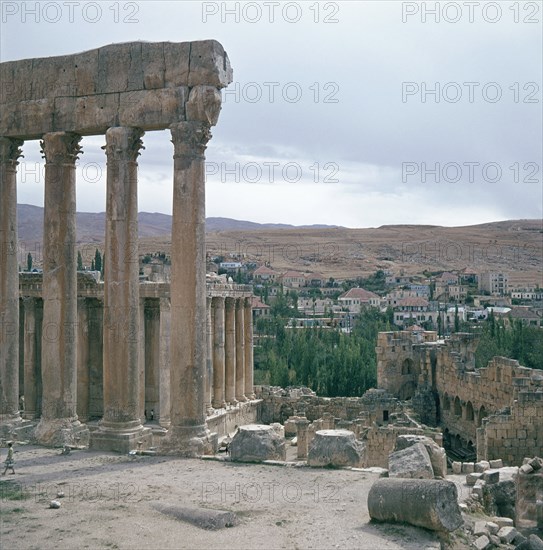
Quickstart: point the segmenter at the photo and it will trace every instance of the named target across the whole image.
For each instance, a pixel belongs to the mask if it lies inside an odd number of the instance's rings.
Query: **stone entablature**
[[[213,40],[177,43],[167,42],[135,42],[110,45],[73,55],[5,62],[0,64],[0,79],[4,87],[0,103],[0,136],[22,139],[38,139],[48,132],[75,132],[81,135],[105,134],[108,128],[121,126],[152,130],[166,129],[176,122],[199,120],[213,125],[217,122],[221,100],[219,90],[232,82],[232,71],[228,57],[221,44]],[[219,106],[205,113],[199,104],[204,97]]]
[[[543,428],[538,428],[531,420],[543,401],[543,371],[535,370],[521,366],[518,361],[502,357],[494,357],[485,368],[475,369],[474,357],[477,341],[473,334],[456,333],[449,339],[439,341],[428,332],[418,333],[403,331],[379,333],[377,351],[378,361],[378,385],[401,399],[413,398],[413,405],[425,420],[430,418],[443,427],[445,442],[452,447],[466,446],[470,448],[477,446],[477,455],[480,460],[489,458],[503,458],[513,464],[520,463],[523,457],[543,454]],[[527,409],[522,403],[530,403]],[[502,428],[494,428],[496,423]]]
[[[252,285],[233,284],[221,284],[207,283],[206,288],[207,296],[212,297],[229,297],[238,298],[243,297],[250,298],[253,294],[253,289]],[[102,282],[97,282],[93,275],[82,272],[78,272],[77,277],[77,293],[78,297],[83,297],[101,299],[103,298],[104,286]],[[43,277],[41,273],[31,273],[21,272],[19,275],[19,286],[20,298],[29,297],[41,297],[42,293],[42,281]],[[141,282],[139,285],[139,294],[140,298],[170,298],[170,283]]]

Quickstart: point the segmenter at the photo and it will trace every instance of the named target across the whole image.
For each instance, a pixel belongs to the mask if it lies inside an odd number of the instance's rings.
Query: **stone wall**
[[[261,419],[262,423],[284,422],[291,416],[305,416],[310,422],[321,418],[327,414],[336,419],[351,421],[363,418],[367,426],[375,422],[381,424],[387,421],[390,415],[403,411],[402,406],[398,399],[381,390],[370,390],[361,397],[334,397],[330,398],[318,396],[306,388],[284,390],[280,388],[265,386],[259,386],[257,390],[257,397],[262,399],[261,410]]]
[[[511,464],[519,464],[525,456],[541,454],[543,447],[543,434],[533,421],[533,416],[543,402],[543,371],[529,369],[522,366],[517,361],[502,357],[494,357],[485,368],[475,369],[474,357],[477,341],[473,334],[455,333],[450,339],[437,341],[436,332],[418,332],[402,331],[379,333],[376,351],[378,358],[378,386],[389,391],[394,396],[403,399],[412,399],[412,406],[423,422],[443,427],[445,444],[450,448],[460,447],[477,448],[477,459],[502,458]],[[491,414],[492,420],[484,421]]]

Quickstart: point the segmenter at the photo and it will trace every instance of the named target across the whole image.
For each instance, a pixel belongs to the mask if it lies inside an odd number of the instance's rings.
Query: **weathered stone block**
[[[497,535],[503,543],[510,544],[515,538],[518,534],[518,531],[513,527],[503,527],[498,531]]]
[[[490,465],[488,461],[480,461],[476,463],[475,464],[475,472],[480,473],[481,473],[489,469],[490,467]]]
[[[491,460],[489,461],[490,465],[490,468],[501,468],[503,467],[503,463],[502,459],[494,459],[496,460]]]
[[[486,535],[490,534],[488,529],[485,521],[476,521],[474,525],[473,532],[474,536]]]
[[[481,478],[482,474],[480,473],[471,473],[466,476],[466,484],[469,486],[474,486],[477,481]]]
[[[452,463],[452,468],[453,474],[458,475],[462,473],[462,463],[456,461]]]
[[[474,463],[472,462],[466,462],[462,463],[462,473],[466,473],[466,474],[475,472],[474,471]]]
[[[394,452],[389,455],[389,477],[411,478],[422,479],[432,479],[434,474],[429,455],[425,447],[421,442],[402,450]]]
[[[356,440],[353,432],[346,430],[320,430],[316,432],[315,437],[311,443],[308,454],[308,464],[313,467],[345,467],[349,466],[354,467],[359,467],[363,465],[364,461],[364,448],[362,444]]]
[[[477,550],[485,550],[491,546],[491,542],[488,536],[486,535],[481,535],[474,541],[474,545]]]
[[[201,85],[211,85],[221,89],[226,86],[232,81],[233,75],[228,57],[221,44],[214,40],[199,41],[191,42],[190,57],[189,87]]]
[[[119,94],[119,126],[143,127],[149,130],[164,128],[173,122],[182,122],[185,117],[185,101],[189,89],[185,87],[179,87],[156,90],[132,91]]]
[[[417,443],[422,443],[425,447],[429,455],[435,477],[445,478],[447,474],[447,462],[445,450],[429,437],[418,435],[399,435],[396,441],[395,450],[401,450]]]
[[[286,460],[286,448],[284,439],[281,439],[273,427],[265,425],[251,424],[252,425],[241,426],[238,431],[234,436],[230,445],[230,455],[232,460],[244,462],[260,462],[266,460]]]
[[[490,469],[485,471],[484,471],[482,475],[482,479],[489,484],[491,484],[498,483],[500,479],[500,475],[499,470],[494,469]]]

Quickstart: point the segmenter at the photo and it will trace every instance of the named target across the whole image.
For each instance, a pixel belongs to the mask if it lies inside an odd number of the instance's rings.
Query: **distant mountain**
[[[211,217],[206,219],[206,232],[223,231],[242,231],[264,229],[279,229],[310,228],[318,229],[333,228],[338,226],[318,225],[297,226],[286,224],[265,224],[220,217]],[[18,204],[18,222],[19,240],[26,242],[38,242],[42,241],[43,225],[43,207],[24,204]],[[103,242],[105,235],[105,213],[90,213],[78,212],[76,217],[78,242]],[[138,215],[138,226],[140,238],[168,236],[171,232],[172,217],[168,214],[141,212]]]

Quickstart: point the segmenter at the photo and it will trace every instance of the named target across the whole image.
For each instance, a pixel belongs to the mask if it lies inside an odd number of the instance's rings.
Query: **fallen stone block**
[[[372,486],[368,495],[368,508],[370,517],[374,520],[381,522],[403,522],[435,531],[453,531],[462,525],[463,521],[457,500],[457,489],[454,483],[446,480],[422,479],[389,479],[378,479]]]
[[[497,517],[493,518],[493,523],[495,523],[499,526],[500,530],[503,527],[508,527],[513,526],[513,522],[514,523],[512,519],[507,517]]]
[[[543,461],[542,459],[538,457],[533,457],[535,458],[531,459],[529,463],[532,468],[536,471],[542,468],[543,466]]]
[[[496,460],[489,460],[490,468],[501,468],[503,467],[503,463],[502,459],[494,459]]]
[[[434,479],[434,473],[429,455],[425,447],[421,442],[402,450],[394,452],[389,455],[389,478],[395,478]]]
[[[503,543],[510,544],[515,538],[518,535],[518,531],[513,527],[503,527],[498,531],[497,535]]]
[[[456,461],[452,463],[452,468],[453,474],[458,475],[462,473],[462,463]]]
[[[480,473],[481,473],[489,469],[490,467],[490,465],[488,461],[480,461],[476,463],[475,464],[475,472]]]
[[[484,488],[486,484],[484,480],[480,479],[475,483],[475,484],[472,489],[472,493],[473,495],[477,495],[479,499],[482,499],[483,497],[484,492]]]
[[[543,550],[543,541],[540,537],[535,534],[531,534],[528,539],[528,541],[530,545],[531,550]]]
[[[463,463],[462,464],[462,473],[468,474],[469,473],[473,473],[474,471],[474,463],[472,462],[465,462]]]
[[[418,435],[398,435],[395,446],[395,451],[399,451],[421,442],[425,447],[429,455],[432,467],[434,472],[434,476],[440,478],[445,478],[447,474],[447,462],[445,449],[441,447],[432,439],[426,436]]]
[[[533,473],[534,471],[533,467],[529,464],[528,463],[526,464],[522,465],[519,470],[521,473],[526,475],[529,474]]]
[[[494,484],[499,482],[500,478],[499,470],[495,469],[491,469],[484,471],[482,474],[482,478],[486,483],[490,484]]]
[[[489,538],[490,538],[490,542],[495,546],[499,546],[501,543],[500,538],[496,535],[490,535]]]
[[[474,525],[473,532],[475,536],[487,535],[489,534],[489,530],[488,529],[485,521],[476,521]]]
[[[486,526],[490,534],[493,535],[497,534],[500,528],[500,527],[497,523],[493,522],[486,522]]]
[[[253,424],[243,426],[239,427],[230,444],[229,448],[231,460],[245,462],[260,462],[266,460],[278,460],[282,461],[286,460],[286,451],[285,440],[280,437],[272,426]]]
[[[486,535],[481,535],[483,536],[479,536],[474,542],[474,545],[477,550],[485,550],[490,547],[491,543],[490,538]]]
[[[152,503],[153,508],[162,513],[176,518],[206,530],[216,530],[228,527],[232,527],[239,524],[239,518],[233,512],[203,508],[193,508],[171,505],[166,505],[159,503]]]
[[[481,478],[482,474],[480,473],[471,473],[466,476],[466,484],[469,486],[474,486],[477,481]]]
[[[315,433],[315,436],[310,445],[307,462],[310,467],[359,467],[363,466],[364,460],[364,452],[365,448],[361,442],[357,441],[353,432],[348,430],[320,430]]]

